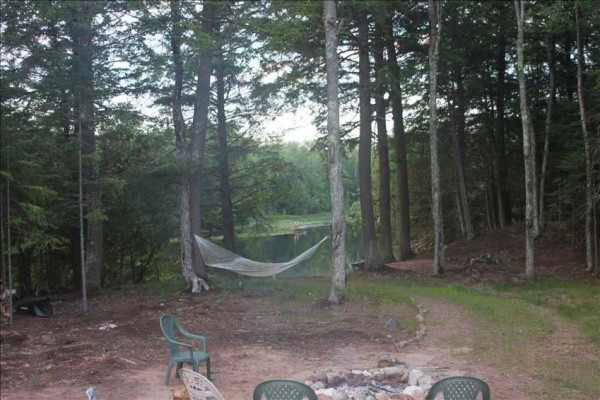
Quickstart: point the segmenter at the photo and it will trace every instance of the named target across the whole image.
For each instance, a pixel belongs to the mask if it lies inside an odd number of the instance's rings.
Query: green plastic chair
[[[255,389],[253,395],[253,400],[301,400],[305,399],[310,400],[318,400],[317,396],[313,390],[308,386],[300,382],[289,380],[277,379],[279,380],[270,380],[260,383]]]
[[[482,393],[482,400],[490,400],[490,390],[488,385],[482,380],[474,377],[462,376],[445,378],[435,383],[430,390],[425,400],[434,400],[438,394],[443,393],[443,400],[476,400],[478,395]]]
[[[166,375],[165,384],[169,385],[171,372],[173,365],[177,364],[176,373],[176,377],[179,377],[179,371],[182,367],[184,363],[191,363],[193,371],[199,372],[199,364],[206,361],[207,373],[207,378],[210,379],[210,358],[208,354],[207,344],[207,340],[205,336],[190,333],[183,328],[175,316],[169,315],[163,315],[160,320],[160,327],[168,342],[170,357]],[[187,343],[178,340],[175,327],[183,337],[191,340]],[[193,346],[194,340],[201,344],[201,351],[194,351]]]

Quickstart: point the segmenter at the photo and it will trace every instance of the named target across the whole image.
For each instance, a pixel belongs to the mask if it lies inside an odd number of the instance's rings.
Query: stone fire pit
[[[422,400],[435,381],[441,377],[434,378],[423,369],[411,368],[404,364],[400,363],[395,365],[372,369],[319,372],[309,378],[305,383],[311,387],[321,400]]]

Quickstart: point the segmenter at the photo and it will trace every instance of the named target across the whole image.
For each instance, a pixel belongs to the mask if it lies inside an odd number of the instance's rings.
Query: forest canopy
[[[9,258],[14,269],[13,282],[19,287],[47,287],[54,291],[80,289],[82,249],[88,273],[87,286],[92,289],[163,279],[168,274],[194,273],[204,277],[207,272],[182,231],[184,226],[207,237],[222,237],[226,247],[234,251],[237,233],[268,226],[273,216],[323,213],[331,210],[327,172],[325,46],[322,1],[24,1],[0,1],[0,43],[2,267],[6,283]],[[519,1],[431,1],[337,1],[338,55],[344,201],[349,229],[362,230],[364,246],[377,243],[367,254],[367,268],[376,270],[392,260],[405,259],[434,244],[431,154],[431,3],[443,7],[439,15],[435,122],[439,172],[440,233],[445,243],[530,222],[535,235],[551,235],[586,251],[586,269],[598,272],[597,239],[600,150],[600,14],[593,0],[526,1],[519,25]],[[312,110],[303,123],[316,127],[320,138],[300,144],[283,135],[268,134],[270,120],[301,107]],[[526,207],[526,184],[532,191],[531,221]],[[532,153],[531,184],[526,182],[527,155]],[[524,159],[524,137],[532,147]],[[523,136],[526,114],[531,135]],[[523,61],[518,56],[521,33]]]

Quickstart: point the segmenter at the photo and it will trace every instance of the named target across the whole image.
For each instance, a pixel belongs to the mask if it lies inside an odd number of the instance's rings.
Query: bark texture
[[[583,133],[586,170],[586,194],[585,215],[586,249],[586,263],[588,272],[597,272],[597,268],[594,255],[592,224],[593,198],[593,170],[590,140],[589,123],[585,101],[584,85],[583,80],[584,62],[584,45],[580,26],[581,12],[577,5],[575,9],[576,26],[577,48],[577,89],[581,126]]]
[[[494,167],[496,197],[498,212],[498,221],[501,228],[511,224],[510,193],[507,189],[507,167],[505,147],[505,108],[506,66],[506,38],[504,26],[503,16],[506,5],[501,2],[497,2],[499,17],[498,50],[496,60],[497,79],[496,86],[496,107],[497,113],[496,118],[495,141],[492,152]]]
[[[102,195],[99,179],[98,167],[95,161],[96,142],[95,133],[95,114],[94,101],[95,97],[94,80],[94,50],[92,21],[93,13],[90,7],[94,7],[93,3],[76,2],[72,37],[74,46],[73,58],[74,62],[73,67],[77,90],[75,109],[75,120],[80,122],[76,125],[77,133],[81,135],[81,146],[83,170],[86,224],[87,229],[86,258],[85,263],[87,279],[87,287],[91,289],[100,289],[102,284],[103,250]]]
[[[200,235],[201,223],[201,187],[200,176],[205,149],[208,126],[208,110],[210,99],[210,80],[212,73],[212,58],[213,50],[212,46],[205,46],[200,52],[198,66],[196,75],[197,79],[194,107],[193,121],[191,128],[191,160],[192,170],[189,177],[190,181],[190,210],[192,243],[194,242],[193,235]],[[217,5],[211,1],[203,3],[201,31],[209,37],[213,36],[215,25],[215,14]],[[192,245],[192,263],[195,274],[203,279],[207,278],[206,267],[197,246]]]
[[[469,240],[474,238],[474,231],[470,213],[467,191],[466,180],[466,162],[465,139],[466,122],[465,111],[466,110],[464,89],[462,73],[458,67],[453,73],[453,77],[455,85],[455,107],[453,107],[454,135],[453,139],[457,182],[457,192],[459,211],[462,220],[461,225],[463,225],[465,234]]]
[[[547,59],[549,71],[549,92],[546,116],[543,154],[539,190],[539,223],[540,231],[543,231],[544,227],[544,213],[545,203],[544,199],[545,191],[545,185],[547,170],[547,162],[549,150],[550,135],[551,133],[553,112],[556,96],[555,72],[556,68],[555,63],[555,37],[552,35],[548,35],[547,40]]]
[[[332,251],[332,277],[328,301],[335,304],[339,302],[343,296],[346,285],[346,273],[345,228],[342,176],[340,149],[339,98],[338,79],[339,68],[337,54],[337,42],[336,8],[334,0],[325,0],[323,17],[326,37],[326,67],[328,110],[327,120],[328,136],[328,163],[330,190],[332,218],[332,237],[331,241]]]
[[[182,111],[183,67],[181,52],[182,32],[181,21],[181,1],[174,0],[170,3],[171,11],[170,15],[172,28],[171,37],[171,48],[173,60],[174,72],[174,86],[172,102],[172,107],[174,130],[176,145],[177,155],[182,165],[187,165],[189,158],[188,144],[185,137],[184,122]],[[190,218],[190,187],[186,172],[183,172],[181,177],[180,198],[180,232],[182,273],[187,283],[191,284],[195,278],[195,276],[192,265],[192,244]]]
[[[371,175],[371,137],[370,74],[368,36],[368,18],[366,10],[360,10],[358,14],[359,69],[359,92],[360,114],[359,161],[359,179],[363,245],[365,257],[365,269],[370,270],[377,270],[383,268],[377,244],[373,208],[372,184]]]
[[[374,65],[376,77],[375,88],[377,139],[377,148],[379,172],[379,200],[380,222],[380,244],[382,263],[388,263],[394,261],[392,242],[391,211],[390,188],[390,173],[388,139],[386,121],[386,103],[384,97],[386,90],[386,76],[384,66],[384,61],[382,31],[381,23],[376,23],[374,50]]]
[[[523,147],[525,178],[526,204],[525,220],[526,232],[526,262],[525,275],[532,278],[534,274],[534,240],[536,235],[534,218],[535,210],[535,144],[533,128],[527,102],[526,82],[524,72],[524,34],[523,30],[524,0],[515,0],[515,7],[518,27],[517,50],[517,71],[519,83],[520,106],[523,134]]]
[[[385,23],[385,41],[388,58],[388,68],[390,73],[391,87],[390,97],[392,108],[395,162],[396,166],[396,179],[398,195],[398,217],[399,221],[398,238],[398,259],[402,261],[410,259],[415,256],[411,249],[410,238],[410,206],[408,184],[408,171],[407,162],[406,141],[403,116],[402,93],[400,81],[400,70],[397,59],[397,55],[394,40],[392,14],[390,13]]]
[[[445,268],[443,234],[443,218],[441,200],[440,169],[438,155],[437,106],[436,108],[437,90],[437,69],[441,28],[442,2],[438,0],[429,0],[429,57],[430,111],[430,125],[429,129],[430,139],[431,175],[432,185],[432,211],[434,226],[434,254],[433,275],[438,275],[444,272]]]
[[[223,58],[221,49],[220,65],[217,69],[217,103],[218,125],[219,172],[220,182],[220,194],[222,221],[222,225],[225,248],[235,253],[235,239],[233,210],[229,177],[229,166],[228,147],[227,130],[225,110],[225,84]]]

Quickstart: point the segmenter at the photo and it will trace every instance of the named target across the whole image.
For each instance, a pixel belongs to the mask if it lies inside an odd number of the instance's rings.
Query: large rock
[[[418,386],[424,389],[424,390],[428,390],[433,386],[434,380],[430,375],[424,374],[417,379],[418,383]]]
[[[317,395],[319,400],[332,400],[335,390],[336,389],[331,388],[327,388],[325,389],[321,389],[314,391]]]
[[[407,369],[406,369],[403,374],[400,380],[401,383],[408,383],[409,373],[410,371]]]
[[[423,400],[425,395],[425,393],[422,388],[421,388],[417,386],[408,386],[403,390],[403,394],[407,395],[408,396],[414,400]]]
[[[409,371],[408,380],[408,385],[411,386],[418,386],[418,380],[422,375],[423,377],[423,373],[422,371],[417,369],[414,369]]]
[[[341,390],[334,390],[332,398],[332,400],[348,400],[348,396],[346,392]]]
[[[385,374],[382,369],[378,369],[373,371],[373,379],[377,381],[381,381],[385,378]]]
[[[327,383],[327,375],[326,373],[321,371],[316,374],[316,380],[325,383]]]
[[[392,357],[388,355],[384,355],[383,357],[382,355],[378,361],[377,366],[379,368],[384,368],[389,367],[395,364],[396,362],[396,360]]]
[[[313,383],[313,384],[309,386],[315,391],[326,388],[326,384],[320,381],[317,382]]]
[[[395,366],[397,367],[391,367],[383,368],[382,370],[386,378],[391,379],[401,378],[405,370],[403,367],[399,367]]]
[[[331,386],[336,386],[342,382],[344,381],[343,377],[339,374],[333,372],[329,372],[327,373],[326,374],[326,380],[328,385]]]

